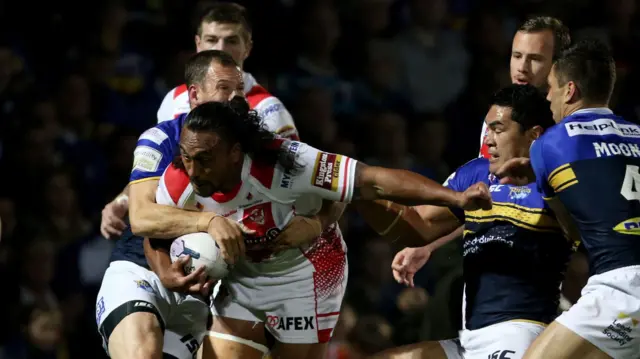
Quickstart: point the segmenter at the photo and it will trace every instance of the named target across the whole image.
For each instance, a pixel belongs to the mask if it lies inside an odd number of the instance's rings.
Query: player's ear
[[[194,85],[190,85],[187,90],[188,92],[188,96],[189,102],[192,108],[196,107],[198,104],[198,93],[196,88]]]
[[[565,87],[565,91],[564,95],[565,99],[565,103],[569,103],[574,102],[578,100],[577,95],[578,97],[578,89],[574,81],[568,81]]]
[[[199,53],[200,50],[201,38],[197,33],[194,37],[194,40],[196,48]]]
[[[232,145],[230,150],[229,157],[232,163],[237,163],[241,162],[244,156],[241,147],[239,143],[234,143],[236,144]]]
[[[532,142],[540,137],[544,131],[544,130],[541,126],[537,125],[529,129],[527,135],[528,137]]]

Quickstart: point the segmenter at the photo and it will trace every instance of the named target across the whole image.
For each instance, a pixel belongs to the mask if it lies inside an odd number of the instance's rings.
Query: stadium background
[[[0,1],[0,217],[3,223],[0,246],[0,358],[104,358],[94,324],[95,298],[113,243],[99,237],[100,210],[126,185],[137,135],[154,125],[159,104],[166,92],[182,81],[183,64],[192,51],[196,15],[208,2],[171,0],[91,1]],[[356,157],[368,163],[413,170],[442,181],[451,170],[477,155],[480,129],[490,93],[510,81],[508,67],[511,39],[519,23],[529,15],[558,16],[572,29],[573,39],[597,36],[612,45],[619,71],[613,108],[637,123],[640,103],[633,85],[637,83],[638,32],[635,0],[516,0],[510,1],[450,0],[256,0],[239,2],[249,9],[254,29],[254,48],[245,68],[282,100],[292,113],[303,140],[315,146]],[[350,260],[350,279],[341,322],[334,336],[332,357],[352,358],[399,344],[453,336],[460,321],[461,259],[456,244],[440,249],[418,276],[419,289],[406,289],[393,282],[389,265],[396,250],[384,239],[372,234],[352,212],[343,219]]]

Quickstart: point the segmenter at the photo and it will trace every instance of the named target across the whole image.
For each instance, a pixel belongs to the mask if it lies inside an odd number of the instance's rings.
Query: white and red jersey
[[[287,171],[279,165],[265,165],[252,161],[249,156],[245,156],[241,177],[241,181],[235,189],[228,193],[216,193],[210,197],[202,197],[195,194],[187,174],[182,170],[170,165],[161,177],[156,196],[157,203],[186,209],[211,211],[242,223],[257,233],[254,239],[247,239],[247,253],[256,263],[278,257],[265,252],[265,248],[288,224],[296,214],[309,215],[317,213],[322,205],[322,200],[349,202],[354,191],[356,160],[344,156],[323,152],[301,142],[286,140],[280,140],[284,149],[294,156],[298,165],[293,171]],[[318,245],[342,250],[342,237],[336,224],[323,233],[310,247],[319,250]],[[298,251],[298,256],[307,255]]]
[[[486,122],[483,121],[483,124],[481,132],[480,144],[480,148],[479,157],[489,158],[488,147],[486,144],[486,138],[488,130],[488,126],[487,128]]]
[[[281,101],[276,97],[270,94],[265,88],[258,84],[254,77],[247,72],[243,72],[244,90],[245,96],[251,108],[258,112],[266,128],[284,138],[288,138],[294,140],[300,140],[292,117]],[[157,113],[158,123],[175,119],[181,114],[190,112],[190,108],[187,89],[187,85],[183,84],[170,91],[165,97]]]

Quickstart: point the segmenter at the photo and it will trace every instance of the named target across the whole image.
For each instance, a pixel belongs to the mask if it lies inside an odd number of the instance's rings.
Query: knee
[[[156,316],[150,313],[133,313],[124,318],[114,329],[108,341],[108,346],[109,354],[112,359],[162,359],[163,340],[161,327]]]

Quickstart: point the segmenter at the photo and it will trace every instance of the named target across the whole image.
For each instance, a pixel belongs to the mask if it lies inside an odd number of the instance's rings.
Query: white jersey
[[[210,197],[200,197],[195,193],[187,175],[181,170],[173,166],[169,166],[160,180],[156,200],[158,204],[171,205],[181,208],[211,211],[240,222],[257,233],[256,239],[247,241],[247,254],[255,261],[260,262],[272,255],[264,252],[265,245],[272,241],[286,226],[296,214],[311,215],[316,213],[321,209],[323,199],[332,201],[349,202],[353,194],[355,179],[354,174],[357,161],[345,156],[322,152],[306,144],[297,141],[281,140],[283,145],[296,159],[298,166],[292,173],[284,170],[280,165],[266,166],[252,161],[250,157],[245,156],[241,177],[242,181],[236,189],[227,194],[217,193]],[[335,230],[327,230],[321,238],[327,235],[335,235]]]
[[[258,112],[266,128],[282,137],[294,140],[299,140],[298,134],[292,117],[288,111],[279,99],[269,93],[265,88],[258,84],[254,77],[247,72],[243,72],[244,90],[245,96],[251,108]],[[190,108],[187,89],[187,86],[183,84],[170,91],[165,97],[157,113],[158,123],[175,119],[181,114],[190,112]]]

